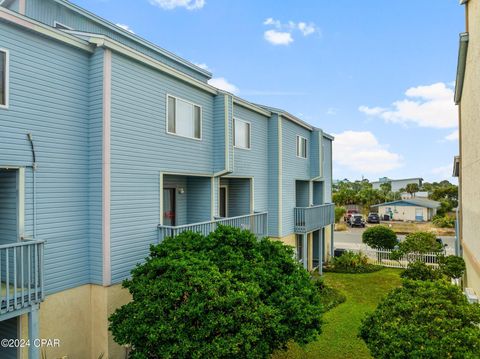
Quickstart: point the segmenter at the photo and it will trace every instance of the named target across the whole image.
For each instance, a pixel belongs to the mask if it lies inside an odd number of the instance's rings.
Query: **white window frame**
[[[250,121],[248,121],[234,117],[234,130],[233,137],[234,147],[239,149],[246,150],[251,150],[252,144],[251,140],[252,126]],[[245,123],[249,125],[249,147],[247,147],[237,146],[235,139],[236,137],[236,127],[235,122],[237,122],[237,121]]]
[[[9,82],[9,56],[10,58],[9,50],[2,48],[0,48],[0,53],[4,53],[5,55],[5,87],[4,91],[5,97],[5,104],[0,104],[0,109],[8,109],[9,107],[9,87],[10,89]]]
[[[166,95],[166,112],[165,117],[166,129],[166,133],[170,135],[176,136],[193,140],[198,141],[202,141],[203,139],[203,108],[202,106],[198,104],[179,97],[168,93]],[[187,136],[168,131],[168,121],[169,107],[169,103],[168,98],[170,97],[175,99],[175,101],[180,100],[187,103],[200,108],[200,136],[199,138]],[[175,122],[176,120],[176,115],[177,111],[175,114]]]
[[[60,22],[55,20],[54,23],[54,28],[56,28],[60,30],[73,30],[73,28],[64,24]],[[57,27],[58,24],[61,27]]]
[[[300,135],[297,135],[296,138],[296,156],[297,158],[306,159],[308,158],[308,152],[309,154],[308,147],[308,139]],[[299,142],[301,139],[305,140],[305,157],[301,156],[301,153],[299,153]]]

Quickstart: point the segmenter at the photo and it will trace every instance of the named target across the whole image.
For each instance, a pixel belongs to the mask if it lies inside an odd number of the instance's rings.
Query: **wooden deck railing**
[[[246,229],[251,231],[259,238],[264,237],[268,235],[268,217],[267,212],[262,212],[246,215],[219,219],[198,223],[174,226],[159,225],[159,242],[163,241],[164,238],[169,237],[174,237],[183,232],[188,231],[197,232],[206,235],[214,231],[219,225],[230,226],[242,229]]]
[[[298,207],[294,208],[294,223],[295,227],[294,229],[296,233],[307,233],[316,230],[320,229],[326,226],[334,223],[334,203],[327,203],[329,204],[318,205],[307,207]]]

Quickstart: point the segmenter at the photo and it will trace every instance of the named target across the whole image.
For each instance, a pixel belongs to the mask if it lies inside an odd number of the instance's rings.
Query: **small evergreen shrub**
[[[419,261],[414,261],[416,262],[409,263],[406,269],[402,273],[400,277],[413,280],[421,280],[425,281],[430,280],[430,281],[442,279],[442,274],[439,270],[427,265],[423,262]]]
[[[368,273],[377,271],[382,269],[384,267],[375,265],[368,263],[368,257],[360,253],[356,253],[352,251],[346,251],[340,257],[335,257],[326,265],[325,270],[330,272],[345,273]]]
[[[458,278],[462,277],[466,269],[465,263],[464,259],[458,256],[450,255],[449,256],[441,257],[439,261],[440,269],[443,274],[450,278]]]
[[[413,233],[407,234],[404,241],[400,242],[399,246],[399,250],[403,253],[420,253],[439,252],[443,249],[442,245],[438,242],[435,234],[430,232],[424,232],[420,231]]]
[[[441,358],[480,358],[480,308],[478,304],[469,304],[467,300],[460,289],[444,281],[416,281],[404,280],[403,287],[394,290],[381,301],[375,311],[367,316],[362,322],[359,335],[365,342],[374,358],[416,358],[420,359]]]
[[[335,210],[335,223],[339,223],[341,218],[343,218],[343,217],[346,212],[346,208],[344,207],[337,207],[336,205]]]
[[[363,232],[362,237],[362,242],[370,247],[377,249],[393,249],[398,243],[397,235],[393,230],[385,226],[375,226],[367,229]]]
[[[432,220],[432,222],[436,227],[441,228],[455,228],[455,218],[451,216],[445,215],[446,216],[442,216],[436,215]]]

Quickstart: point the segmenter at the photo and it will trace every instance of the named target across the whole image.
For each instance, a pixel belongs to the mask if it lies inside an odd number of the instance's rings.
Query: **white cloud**
[[[440,82],[431,85],[414,87],[408,89],[405,93],[406,98],[394,102],[391,108],[387,109],[376,107],[360,106],[359,110],[371,116],[379,116],[387,122],[404,124],[406,125],[412,123],[421,127],[436,128],[453,128],[457,126],[457,111],[453,101],[453,89],[444,83]]]
[[[129,26],[125,24],[117,23],[116,26],[117,26],[133,34],[134,34],[134,32]]]
[[[197,63],[193,62],[194,65],[202,69],[207,71],[211,71],[207,64],[203,63]]]
[[[188,10],[194,10],[203,8],[205,4],[205,0],[149,0],[150,4],[157,6],[163,9],[170,10],[171,10],[178,7],[182,7]]]
[[[451,164],[447,164],[449,165],[446,165],[434,168],[431,171],[431,173],[437,176],[438,178],[443,179],[448,179],[452,177],[453,169]]]
[[[264,38],[269,42],[274,45],[288,45],[294,41],[292,35],[288,32],[283,32],[275,30],[266,30],[264,34]]]
[[[213,78],[208,81],[210,85],[220,89],[234,94],[238,94],[239,93],[239,89],[234,85],[230,83],[224,78],[223,77],[219,77],[217,78]]]
[[[380,144],[374,134],[368,131],[346,131],[339,134],[334,134],[335,140],[333,143],[333,159],[335,164],[363,174],[369,174],[383,173],[401,167],[403,163],[402,155],[389,151],[385,145]]]
[[[459,129],[455,130],[444,138],[447,140],[450,141],[455,141],[459,140],[459,130],[457,130]]]
[[[271,29],[264,32],[264,38],[269,42],[275,45],[287,45],[294,41],[293,35],[294,31],[299,31],[303,36],[307,36],[311,35],[315,33],[320,33],[320,31],[316,25],[312,22],[307,23],[303,21],[298,22],[290,21],[283,23],[279,20],[270,17],[264,20],[263,24],[267,26],[271,26],[275,29]]]

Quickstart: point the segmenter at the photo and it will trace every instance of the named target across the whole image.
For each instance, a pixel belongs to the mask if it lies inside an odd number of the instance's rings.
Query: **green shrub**
[[[346,296],[337,289],[329,286],[325,284],[324,277],[316,277],[314,280],[315,284],[319,291],[321,300],[322,307],[325,312],[330,310],[342,303],[346,301]]]
[[[438,270],[429,266],[423,262],[419,261],[414,261],[416,262],[409,263],[406,269],[402,273],[400,277],[413,280],[438,280],[442,278],[442,273]]]
[[[398,243],[397,236],[393,230],[387,227],[383,226],[374,226],[376,227],[371,227],[364,231],[362,235],[362,242],[373,248],[378,249],[393,249]]]
[[[368,273],[377,271],[383,268],[382,266],[378,266],[374,265],[368,263],[368,258],[364,255],[360,253],[356,253],[352,251],[345,251],[342,255],[338,257],[334,257],[329,264],[325,267],[325,270],[330,272],[345,273]]]
[[[303,344],[314,340],[320,331],[322,310],[319,292],[309,275],[293,258],[293,249],[279,242],[266,239],[258,240],[251,232],[229,227],[220,226],[216,231],[206,236],[191,232],[185,232],[174,238],[167,238],[159,245],[150,247],[150,256],[133,270],[131,279],[125,280],[122,285],[131,293],[133,300],[115,311],[109,319],[114,340],[119,344],[133,347],[129,358],[266,358],[276,349],[283,349],[290,340]]]
[[[335,210],[335,223],[339,223],[340,219],[343,218],[343,217],[346,212],[346,208],[344,207],[337,207],[336,205]]]
[[[450,278],[458,278],[462,277],[466,269],[465,262],[463,258],[454,255],[450,255],[445,257],[440,257],[439,263],[441,272]]]
[[[442,245],[438,242],[434,233],[420,231],[418,232],[407,234],[405,240],[399,244],[399,248],[402,253],[419,253],[438,252],[443,249]]]
[[[402,287],[394,290],[384,299],[380,303],[374,312],[367,316],[362,322],[360,330],[360,336],[366,343],[371,353],[374,358],[459,358],[480,358],[480,307],[476,304],[469,304],[460,289],[444,281],[413,281],[405,280]]]
[[[447,216],[440,216],[436,215],[432,220],[432,222],[436,227],[441,228],[454,228],[455,226],[455,218],[451,216],[445,215]]]

